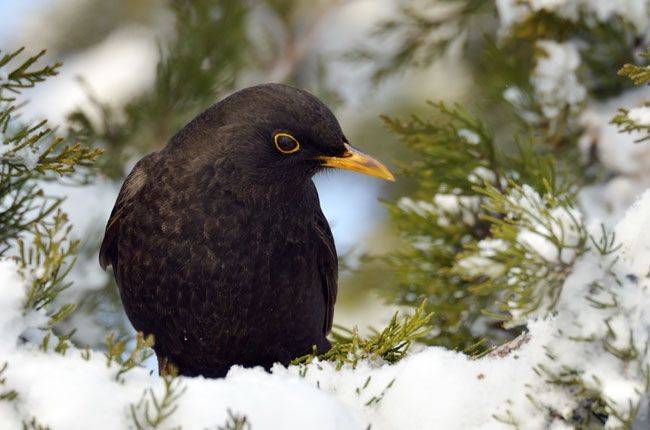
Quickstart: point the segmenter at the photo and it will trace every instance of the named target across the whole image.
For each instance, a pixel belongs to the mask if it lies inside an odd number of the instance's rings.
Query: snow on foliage
[[[605,101],[589,103],[580,118],[585,130],[579,142],[580,148],[585,160],[592,154],[597,154],[598,160],[606,170],[615,175],[605,183],[589,185],[580,191],[580,203],[588,217],[598,219],[610,227],[621,219],[627,209],[643,191],[650,187],[650,145],[636,142],[644,136],[644,132],[636,131],[622,134],[612,119],[622,107],[632,112],[643,104],[647,98],[647,89],[639,88],[625,92],[619,96]]]
[[[552,119],[557,117],[564,108],[568,107],[574,111],[586,98],[586,89],[579,83],[576,72],[580,64],[580,56],[577,49],[570,43],[559,43],[552,41],[545,40],[537,42],[536,46],[546,54],[539,57],[531,79],[544,114],[546,118]]]
[[[645,126],[650,126],[650,107],[646,106],[641,106],[643,107],[634,108],[629,111],[628,116],[631,120],[640,125]]]
[[[603,22],[615,16],[621,17],[633,24],[637,31],[642,32],[650,25],[650,4],[645,0],[609,0],[605,1],[587,0],[495,0],[498,9],[502,25],[506,31],[511,26],[527,19],[530,15],[542,11],[554,13],[563,18],[575,22],[581,19],[581,15]]]
[[[580,393],[597,393],[602,400],[602,411],[608,415],[608,429],[628,422],[637,414],[650,381],[648,347],[650,340],[650,278],[650,248],[644,234],[650,229],[650,191],[631,208],[614,230],[615,235],[604,234],[599,223],[593,222],[585,227],[592,241],[576,258],[552,312],[540,313],[527,320],[528,335],[478,360],[440,347],[425,348],[393,365],[374,360],[358,362],[357,367],[317,361],[287,368],[278,365],[270,372],[234,367],[225,379],[184,378],[162,379],[137,366],[117,379],[118,365],[107,365],[107,357],[99,351],[88,352],[71,347],[65,354],[42,350],[23,335],[44,323],[46,316],[36,311],[22,311],[29,282],[11,259],[0,260],[0,367],[7,362],[0,391],[14,390],[16,398],[0,400],[0,421],[6,429],[16,429],[33,419],[54,429],[110,429],[133,428],[159,413],[154,404],[163,405],[161,428],[205,429],[223,425],[230,415],[245,416],[253,429],[366,429],[370,423],[372,429],[500,429],[515,425],[528,429],[565,428],[576,414],[587,413]],[[489,259],[505,247],[503,242],[485,243],[483,257]],[[526,245],[544,254],[548,244],[525,241]],[[557,220],[580,218],[580,214],[561,213]]]

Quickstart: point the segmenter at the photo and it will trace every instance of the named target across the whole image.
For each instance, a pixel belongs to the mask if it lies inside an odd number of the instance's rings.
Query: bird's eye
[[[283,154],[289,154],[294,153],[300,149],[300,145],[298,141],[294,137],[287,133],[276,133],[274,136],[274,140],[276,148]]]

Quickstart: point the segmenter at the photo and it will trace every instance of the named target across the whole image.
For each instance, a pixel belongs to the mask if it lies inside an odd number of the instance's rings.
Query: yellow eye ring
[[[299,142],[291,135],[287,133],[276,133],[274,136],[274,142],[276,147],[281,153],[285,154],[289,154],[297,152],[300,148]]]

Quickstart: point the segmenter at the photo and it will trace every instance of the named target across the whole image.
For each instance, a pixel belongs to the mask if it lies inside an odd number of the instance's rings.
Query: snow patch
[[[179,378],[185,390],[167,424],[188,429],[212,428],[225,423],[228,409],[247,416],[254,429],[366,429],[369,424],[376,430],[410,429],[493,429],[510,428],[503,422],[511,420],[528,429],[567,428],[574,412],[580,409],[571,386],[549,383],[546,375],[563,374],[573,368],[586,388],[602,394],[608,406],[625,414],[642,401],[644,369],[650,365],[650,358],[643,353],[627,364],[611,353],[632,346],[643,352],[650,339],[650,280],[646,276],[650,262],[650,246],[644,236],[650,228],[650,191],[632,207],[615,229],[620,248],[605,256],[593,249],[577,257],[571,274],[565,281],[553,316],[531,317],[527,323],[529,340],[513,347],[511,352],[472,359],[460,353],[436,347],[424,348],[394,365],[363,361],[355,368],[346,365],[338,371],[335,364],[317,361],[305,367],[275,365],[272,372],[234,367],[225,379]],[[126,373],[123,382],[115,381],[115,368],[107,367],[104,355],[94,351],[86,361],[75,347],[64,355],[42,351],[29,342],[17,343],[21,332],[40,323],[23,317],[21,308],[27,283],[12,260],[0,260],[0,345],[2,361],[7,361],[6,387],[19,392],[13,408],[0,403],[0,421],[9,429],[21,429],[24,410],[52,428],[103,430],[130,427],[129,405],[137,404],[149,387],[160,397],[164,381],[140,368]],[[504,243],[488,240],[478,245],[485,259],[504,249]],[[546,226],[549,232],[564,226],[563,220],[577,218],[577,214],[556,213],[557,226]],[[600,233],[599,223],[588,227],[595,237]],[[610,303],[615,296],[617,306],[599,306],[594,303]],[[606,426],[617,426],[617,418],[612,416]],[[412,200],[405,207],[423,209]]]
[[[551,41],[538,41],[536,45],[546,53],[542,56],[538,56],[537,63],[531,79],[533,85],[544,115],[550,119],[556,118],[567,106],[575,112],[586,97],[586,89],[578,80],[576,72],[580,64],[580,55],[574,45],[568,42],[562,43]]]
[[[629,110],[628,114],[628,118],[632,121],[639,125],[644,126],[650,126],[650,106],[645,106],[641,107],[635,108]]]
[[[459,137],[463,138],[465,141],[471,144],[475,145],[480,143],[480,138],[478,134],[471,130],[467,129],[460,129],[457,133]]]

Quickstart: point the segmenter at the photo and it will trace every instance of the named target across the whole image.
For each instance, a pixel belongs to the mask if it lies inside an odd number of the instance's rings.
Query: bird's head
[[[334,114],[319,99],[305,91],[284,84],[265,84],[247,88],[237,92],[211,107],[193,121],[188,127],[203,130],[207,127],[217,135],[217,139],[202,131],[202,145],[212,148],[200,156],[222,158],[226,165],[234,167],[238,174],[269,183],[306,180],[319,171],[329,168],[339,168],[352,170],[394,182],[394,176],[384,165],[372,157],[352,147],[348,142]]]

